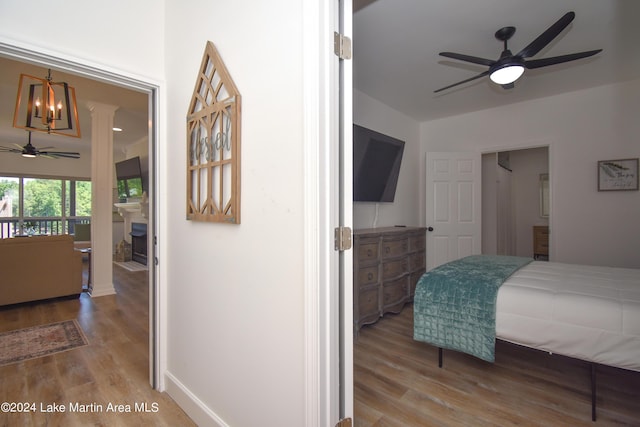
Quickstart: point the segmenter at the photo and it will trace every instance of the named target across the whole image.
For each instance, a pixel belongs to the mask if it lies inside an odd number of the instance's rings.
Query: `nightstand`
[[[549,260],[549,226],[539,226],[533,226],[533,255],[534,259],[539,260]]]

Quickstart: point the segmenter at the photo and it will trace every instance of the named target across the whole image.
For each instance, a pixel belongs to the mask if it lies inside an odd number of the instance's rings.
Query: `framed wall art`
[[[227,69],[212,42],[207,43],[187,115],[187,210],[186,215],[188,220],[240,224],[240,131],[241,97]]]
[[[598,161],[598,191],[638,191],[639,187],[639,179],[638,172],[639,158],[632,159],[628,159],[608,160]]]

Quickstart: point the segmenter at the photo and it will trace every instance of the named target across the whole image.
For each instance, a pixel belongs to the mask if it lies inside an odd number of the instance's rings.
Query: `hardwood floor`
[[[491,364],[465,354],[444,350],[444,368],[438,368],[438,353],[435,347],[413,340],[413,306],[408,304],[399,315],[386,315],[375,324],[362,328],[354,346],[354,366],[355,426],[510,426],[640,426],[640,373],[597,365],[597,422],[591,422],[590,364],[576,360],[525,348],[498,341],[496,349],[496,364]]]
[[[0,367],[0,402],[32,402],[36,404],[37,411],[22,413],[0,413],[0,426],[133,426],[191,426],[195,425],[167,394],[154,391],[149,384],[148,319],[148,295],[147,272],[130,272],[114,265],[114,285],[117,291],[116,295],[92,298],[85,294],[76,299],[47,302],[0,309],[0,331],[6,331],[71,319],[77,319],[89,342],[87,346],[52,355]],[[66,404],[67,412],[44,412],[40,410],[40,404]],[[70,403],[86,405],[95,411],[81,412],[69,412]],[[136,405],[146,405],[148,412],[135,412]],[[108,412],[108,404],[125,406],[113,408],[116,412]],[[128,404],[131,412],[125,412]]]

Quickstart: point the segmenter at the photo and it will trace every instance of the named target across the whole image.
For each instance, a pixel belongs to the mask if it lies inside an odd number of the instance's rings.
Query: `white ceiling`
[[[354,0],[353,61],[355,88],[418,121],[425,121],[615,82],[640,78],[640,0]],[[528,71],[517,81],[515,89],[505,90],[491,83],[487,77],[435,94],[434,90],[471,77],[487,69],[484,67],[445,58],[437,54],[443,50],[493,59],[499,58],[503,45],[493,37],[496,30],[505,26],[515,26],[518,30],[509,42],[509,47],[515,54],[567,12],[572,10],[577,14],[574,22],[535,58],[540,58],[602,48],[602,52],[593,57],[563,64]],[[56,81],[66,81],[76,88],[82,134],[81,139],[34,133],[34,145],[88,153],[91,138],[90,115],[86,105],[89,100],[120,106],[115,114],[115,124],[125,129],[122,133],[114,133],[114,144],[117,151],[148,136],[148,95],[142,93],[69,74],[53,69],[52,74]],[[0,145],[26,144],[27,132],[12,127],[13,112],[20,73],[46,77],[47,69],[0,57]]]
[[[354,88],[418,121],[425,121],[616,82],[640,78],[640,0],[354,0],[353,33],[353,50]],[[436,94],[435,90],[474,76],[488,68],[439,56],[439,52],[448,51],[497,60],[503,49],[502,43],[494,38],[494,32],[505,26],[516,26],[516,32],[509,42],[509,49],[516,54],[568,11],[576,12],[575,20],[548,46],[533,59],[598,49],[604,50],[595,56],[563,64],[526,71],[511,90],[504,90],[485,77]]]
[[[39,132],[32,132],[32,142],[36,147],[53,146],[56,151],[79,151],[82,157],[90,155],[91,139],[91,117],[87,105],[91,101],[117,106],[114,121],[115,126],[122,128],[123,132],[114,132],[114,151],[123,151],[126,146],[148,138],[149,127],[148,98],[147,94],[81,77],[52,69],[53,81],[64,81],[75,88],[80,124],[81,138],[66,137]],[[0,126],[0,145],[13,147],[15,143],[23,147],[28,141],[28,132],[22,129],[13,128],[13,117],[20,74],[26,74],[42,78],[47,77],[47,69],[31,64],[16,61],[0,56]],[[0,153],[3,157],[13,155],[9,153]]]

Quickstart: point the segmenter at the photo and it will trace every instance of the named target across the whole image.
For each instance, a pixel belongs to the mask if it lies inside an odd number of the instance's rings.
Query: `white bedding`
[[[571,357],[640,372],[640,270],[577,265],[538,261],[534,261],[516,272],[503,284],[498,293],[496,315],[496,335],[499,339]]]

